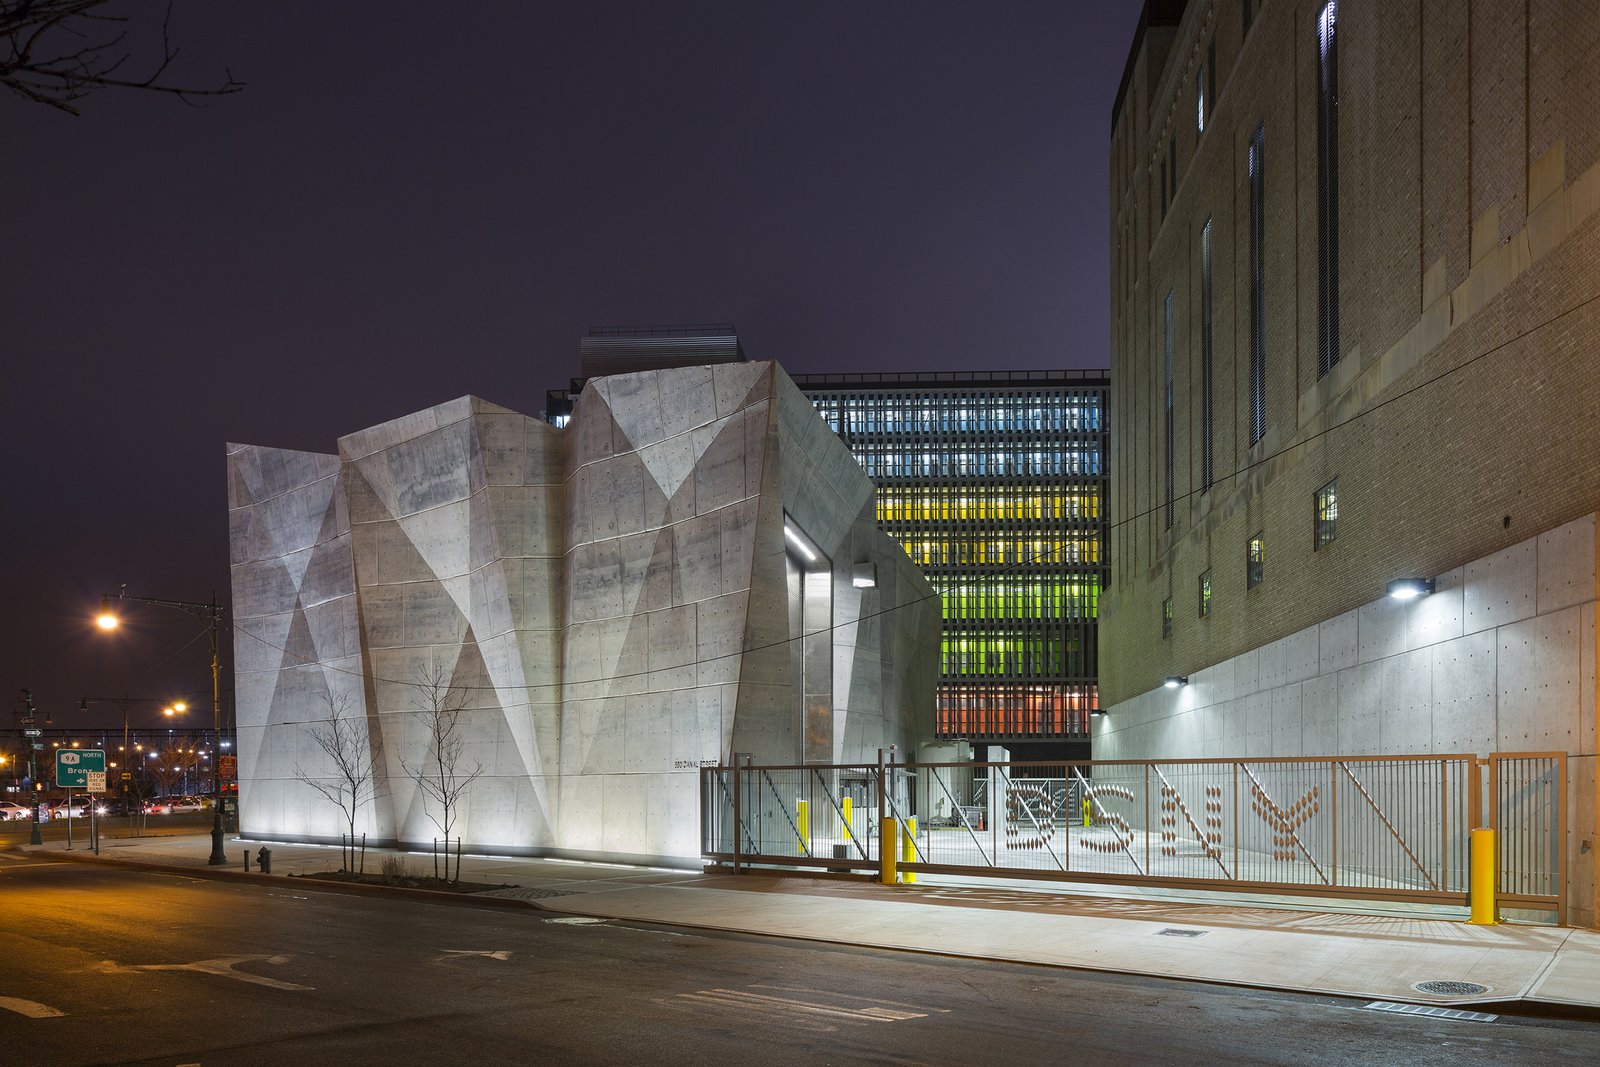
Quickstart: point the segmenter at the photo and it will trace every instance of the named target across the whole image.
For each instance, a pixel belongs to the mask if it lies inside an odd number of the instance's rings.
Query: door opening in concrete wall
[[[802,762],[831,762],[834,758],[832,634],[833,562],[786,513],[784,523],[792,675],[800,680],[797,714],[799,718],[800,758]]]

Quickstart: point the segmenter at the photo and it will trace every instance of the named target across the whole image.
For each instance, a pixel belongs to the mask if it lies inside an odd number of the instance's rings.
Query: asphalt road
[[[113,1063],[367,1065],[590,1064],[1094,1064],[1593,1064],[1600,1061],[1600,1025],[1531,1019],[1467,1022],[1382,1014],[1334,999],[814,945],[526,912],[317,893],[287,880],[233,883],[67,862],[0,853],[0,1048],[7,1063],[66,1065]]]
[[[164,836],[174,834],[193,834],[198,828],[211,827],[213,819],[210,811],[169,815],[103,817],[100,821],[100,830],[104,838]],[[88,818],[48,820],[40,823],[42,841],[68,841],[69,830],[75,847],[87,850],[91,838]],[[32,827],[31,820],[0,820],[0,850],[30,841]]]

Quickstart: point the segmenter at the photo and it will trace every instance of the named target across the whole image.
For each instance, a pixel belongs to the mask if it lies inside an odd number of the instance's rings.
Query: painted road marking
[[[280,965],[289,961],[292,957],[284,955],[240,955],[223,957],[186,964],[162,964],[125,966],[106,960],[99,969],[107,974],[128,971],[193,971],[289,991],[313,991],[314,987],[287,982],[235,970],[238,964],[255,961],[264,961],[271,964]]]
[[[747,1009],[781,1017],[798,1014],[833,1019],[843,1019],[859,1022],[895,1022],[927,1017],[927,1012],[905,1011],[879,1005],[857,1008],[796,998],[778,997],[743,991],[718,988],[677,995],[675,999],[704,1005]]]
[[[433,962],[438,963],[446,960],[467,957],[483,957],[503,961],[508,960],[512,954],[512,951],[500,950],[496,951],[476,950],[461,950],[439,949],[444,954],[436,958]]]
[[[541,921],[547,923],[577,925],[603,924],[609,920],[601,918],[574,916],[573,917],[548,918]]]
[[[34,1001],[17,998],[0,996],[0,1008],[31,1018],[44,1018],[63,1017],[67,1013]]]

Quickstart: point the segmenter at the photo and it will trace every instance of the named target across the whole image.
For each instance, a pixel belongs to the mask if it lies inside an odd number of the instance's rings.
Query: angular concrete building
[[[670,861],[698,856],[698,769],[746,753],[771,763],[872,761],[890,743],[909,751],[932,737],[939,650],[939,599],[901,548],[876,528],[873,484],[788,377],[773,363],[740,363],[619,375],[590,381],[564,429],[469,396],[341,438],[336,456],[231,444],[229,471],[242,830],[267,839],[338,839],[346,820],[307,780],[339,777],[314,736],[338,716],[357,726],[357,754],[373,760],[375,797],[359,809],[356,830],[374,840],[425,844],[440,836],[438,804],[413,772],[436,756],[431,707],[460,705],[456,775],[468,779],[451,832],[471,850]]]

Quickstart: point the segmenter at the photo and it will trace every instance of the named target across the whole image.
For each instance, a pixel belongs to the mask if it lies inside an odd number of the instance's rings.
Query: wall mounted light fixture
[[[1435,590],[1435,580],[1431,578],[1408,577],[1393,580],[1388,583],[1386,589],[1387,595],[1395,600],[1406,601],[1413,600],[1419,597],[1432,594]]]
[[[1176,675],[1166,677],[1163,684],[1165,688],[1172,689],[1176,689],[1188,684],[1188,676]]]

